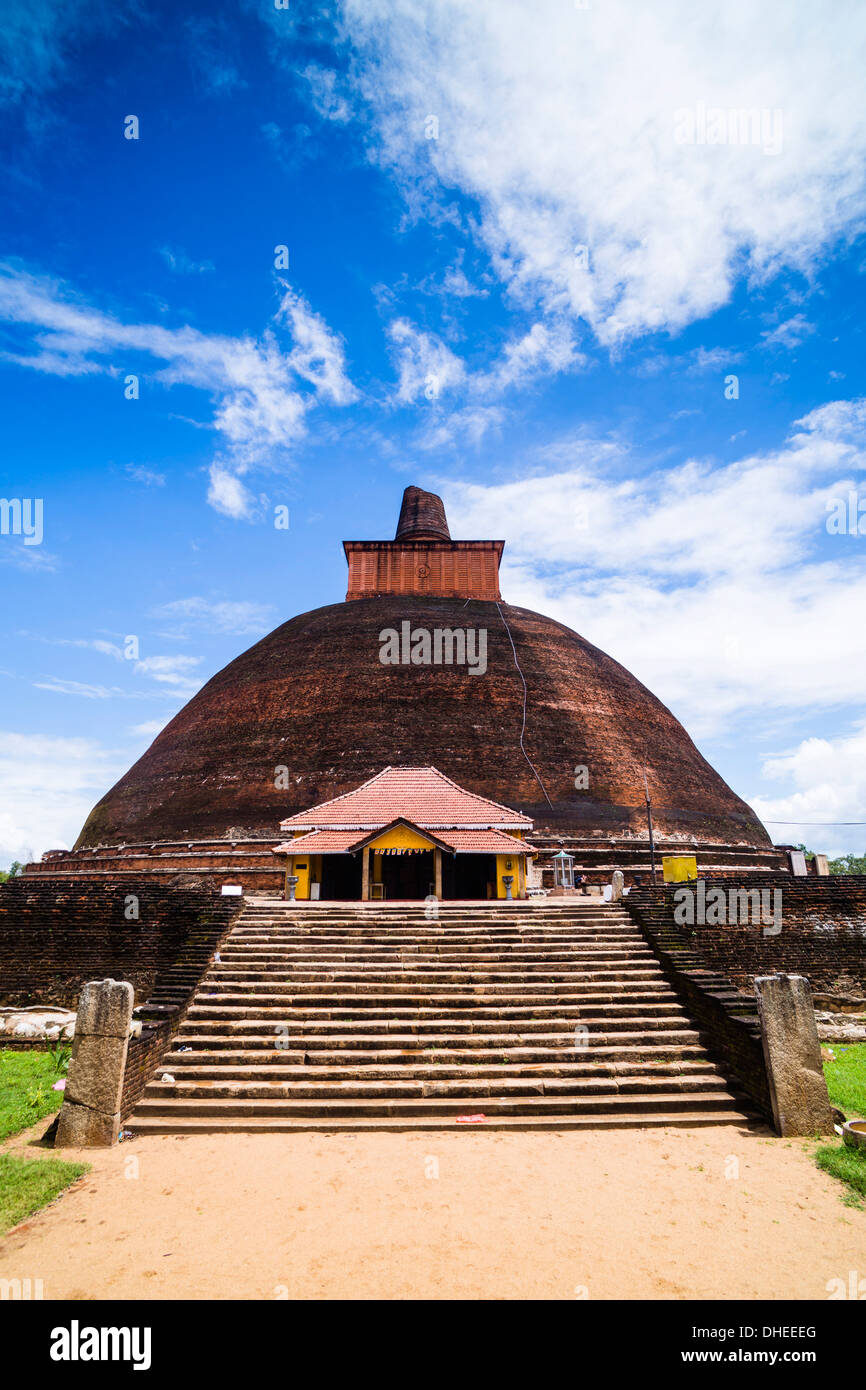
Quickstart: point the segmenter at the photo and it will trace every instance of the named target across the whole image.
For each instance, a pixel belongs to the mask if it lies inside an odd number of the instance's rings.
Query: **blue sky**
[[[768,6],[665,3],[486,0],[347,0],[339,4],[104,5],[5,5],[1,88],[4,209],[0,250],[0,386],[4,442],[0,496],[44,501],[42,543],[0,534],[0,863],[73,840],[89,808],[208,676],[281,620],[344,595],[343,538],[391,536],[402,489],[410,481],[443,493],[455,536],[505,536],[504,597],[561,618],[633,670],[677,713],[712,763],[765,817],[776,840],[862,853],[866,818],[864,535],[827,531],[835,498],[866,497],[866,356],[863,349],[866,111],[860,79],[866,20],[862,5]],[[288,531],[273,526],[277,506],[290,508]]]

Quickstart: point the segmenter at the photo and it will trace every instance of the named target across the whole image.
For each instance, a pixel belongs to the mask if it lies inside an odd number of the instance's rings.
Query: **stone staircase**
[[[440,905],[438,920],[426,920],[423,904],[305,906],[265,900],[250,900],[197,988],[185,1018],[126,1127],[138,1135],[241,1131],[451,1129],[468,1116],[484,1115],[477,1127],[510,1129],[749,1123],[669,986],[651,949],[624,909],[599,901],[569,899],[565,904]]]

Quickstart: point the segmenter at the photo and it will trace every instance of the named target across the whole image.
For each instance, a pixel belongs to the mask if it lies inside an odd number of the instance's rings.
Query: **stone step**
[[[379,1115],[408,1116],[421,1113],[456,1116],[467,1112],[466,1099],[461,1097],[431,1096],[399,1098],[305,1099],[293,1100],[285,1098],[267,1100],[209,1099],[198,1096],[187,1098],[144,1098],[137,1107],[136,1116],[139,1120],[164,1116],[237,1117],[322,1117],[328,1114],[344,1118]],[[737,1108],[735,1100],[723,1087],[707,1090],[675,1089],[670,1086],[650,1093],[635,1093],[531,1095],[510,1097],[485,1095],[483,1109],[500,1115],[607,1114],[627,1109],[637,1113],[657,1111],[674,1112],[680,1108],[695,1111],[729,1110]]]
[[[705,1057],[695,1030],[682,1030],[647,1038],[644,1033],[594,1033],[578,1054],[573,1033],[558,1045],[549,1045],[534,1038],[531,1043],[513,1037],[497,1040],[495,1045],[480,1047],[476,1039],[458,1038],[446,1046],[429,1039],[377,1039],[373,1048],[360,1045],[331,1049],[328,1039],[318,1039],[319,1046],[306,1048],[297,1043],[288,1047],[273,1035],[229,1034],[180,1035],[176,1040],[170,1057],[187,1057],[192,1064],[201,1055],[257,1057],[264,1064],[358,1066],[405,1065],[421,1062],[437,1065],[486,1064],[504,1058],[514,1065],[562,1065],[577,1058],[602,1060],[624,1056],[677,1057],[681,1050],[690,1050],[690,1055]],[[178,1053],[180,1047],[190,1047],[190,1053]],[[160,1066],[172,1072],[165,1058]]]
[[[567,1077],[508,1075],[489,1077],[422,1078],[406,1073],[400,1079],[276,1080],[253,1078],[240,1080],[184,1078],[169,1084],[156,1081],[146,1087],[144,1103],[168,1099],[210,1102],[220,1100],[283,1102],[310,1101],[397,1101],[430,1098],[438,1100],[537,1097],[584,1099],[599,1096],[634,1095],[644,1099],[660,1094],[696,1092],[706,1097],[716,1093],[731,1101],[724,1079],[709,1072],[649,1074],[586,1075]]]
[[[604,1026],[611,1030],[622,1029],[653,1031],[681,1028],[688,1018],[680,1005],[662,1006],[653,1014],[625,1015],[617,1018],[580,1013],[569,1016],[549,1016],[522,1018],[478,1018],[473,1015],[413,1018],[355,1019],[332,1018],[321,1020],[297,1017],[285,1010],[243,1008],[212,1010],[196,1006],[191,1007],[179,1031],[191,1028],[202,1030],[229,1031],[233,1026],[257,1023],[268,1025],[282,1036],[370,1036],[404,1034],[460,1035],[467,1033],[482,1035],[543,1034],[572,1036],[578,1026],[591,1032],[594,1026]]]
[[[202,980],[201,994],[236,995],[246,998],[253,994],[266,993],[276,1001],[297,995],[296,982],[290,972],[283,972],[273,978],[266,972],[257,972],[249,979],[245,973],[239,978],[234,975],[214,976],[209,973]],[[590,982],[566,993],[575,1001],[596,999],[602,1001],[624,1000],[632,996],[649,999],[663,996],[672,1000],[675,996],[668,982],[660,976],[612,983]],[[438,998],[477,1003],[480,995],[449,986],[443,991],[421,990],[407,991],[406,999],[434,1001]],[[496,992],[497,1002],[524,1002],[542,998],[549,993],[553,998],[553,987],[540,990],[535,986],[525,993],[522,982],[518,982],[510,992],[504,987]],[[334,999],[350,998],[357,1007],[367,1007],[378,998],[374,991],[366,991],[360,996],[354,993],[344,994],[338,989],[331,989],[330,996]],[[396,996],[392,993],[378,996],[382,1001],[396,1004]],[[319,993],[311,997],[318,1005],[327,995]],[[558,997],[565,997],[565,992],[560,991]]]
[[[136,1133],[451,1128],[466,1113],[484,1112],[486,1127],[554,1128],[665,1123],[747,1123],[719,1068],[711,1062],[648,942],[625,910],[593,902],[558,909],[505,908],[443,909],[430,921],[421,906],[309,909],[275,903],[248,905],[200,982],[192,1002],[127,1127]],[[183,984],[181,973],[168,981],[169,988]]]
[[[481,1004],[497,1004],[501,1001],[517,1000],[526,1003],[559,999],[576,1002],[585,999],[589,1002],[608,994],[625,999],[630,996],[651,997],[653,991],[634,987],[627,976],[624,980],[581,980],[576,984],[545,981],[529,983],[490,982],[470,984],[465,981],[441,983],[434,989],[417,980],[397,984],[388,982],[369,983],[324,981],[320,982],[292,981],[295,1001],[318,1005],[327,1000],[349,999],[357,1004],[384,1001],[400,1002],[439,1001],[446,1003],[454,999],[459,1006],[468,999]],[[634,984],[641,986],[659,981],[641,979]],[[202,1001],[213,990],[200,993]]]
[[[539,949],[594,943],[607,940],[646,943],[634,926],[613,927],[605,926],[553,933],[510,933],[506,935],[474,934],[467,936],[450,932],[377,935],[368,935],[362,938],[338,934],[316,936],[290,929],[283,932],[277,930],[235,931],[230,938],[231,943],[239,945],[271,944],[276,947],[291,947],[317,949],[389,950],[419,948],[462,950],[491,950],[521,947]]]
[[[528,991],[553,985],[563,988],[594,982],[613,983],[662,978],[654,968],[637,966],[631,971],[620,969],[599,969],[580,971],[540,972],[540,976],[504,971],[479,972],[475,971],[451,972],[439,971],[426,974],[404,970],[370,972],[346,970],[299,972],[291,977],[299,988],[314,992],[340,985],[348,991],[354,985],[356,992],[368,992],[374,989],[393,991],[412,983],[422,990],[425,986],[497,987],[515,988],[515,984]]]
[[[607,1113],[546,1114],[530,1113],[519,1116],[485,1115],[484,1122],[462,1124],[453,1116],[432,1115],[389,1117],[356,1116],[343,1119],[332,1114],[317,1117],[225,1116],[174,1115],[143,1118],[137,1113],[125,1125],[136,1136],[160,1136],[224,1133],[287,1133],[310,1132],[337,1133],[421,1133],[463,1130],[467,1132],[484,1129],[501,1132],[605,1130],[644,1128],[689,1128],[723,1126],[764,1130],[761,1122],[734,1107],[716,1110],[636,1111],[630,1106]]]
[[[592,967],[658,964],[649,950],[601,948],[592,951],[542,952],[535,954],[519,952],[462,955],[455,953],[432,955],[414,952],[373,954],[337,952],[327,955],[276,953],[246,954],[225,950],[215,968],[223,970],[246,962],[254,966],[258,958],[275,966],[280,965],[293,973],[330,971],[336,969],[388,973],[397,968],[409,969],[425,974],[445,971],[488,972],[492,970],[512,973],[531,974],[563,969],[572,970],[585,966]]]
[[[464,933],[448,929],[431,932],[415,931],[353,934],[340,932],[310,933],[298,928],[240,928],[232,932],[232,939],[241,942],[271,941],[278,945],[306,945],[313,947],[345,946],[360,949],[374,948],[387,949],[396,946],[464,947],[468,949],[501,948],[518,945],[537,946],[589,942],[599,939],[626,940],[642,940],[640,930],[630,923],[616,924],[600,923],[560,930],[544,930]]]
[[[700,1046],[693,1045],[676,1048],[593,1048],[585,1060],[517,1063],[509,1056],[485,1056],[483,1060],[474,1055],[466,1063],[420,1062],[354,1064],[343,1061],[337,1066],[325,1066],[314,1063],[286,1063],[281,1053],[262,1054],[254,1051],[207,1051],[167,1054],[156,1077],[157,1081],[164,1071],[181,1079],[212,1080],[235,1079],[327,1080],[386,1079],[407,1074],[428,1079],[467,1076],[471,1078],[503,1076],[503,1067],[519,1068],[522,1075],[561,1077],[587,1075],[633,1075],[666,1071],[719,1073],[719,1069],[707,1061]]]
[[[363,927],[344,927],[334,924],[311,926],[294,922],[276,923],[258,922],[240,919],[232,930],[239,937],[250,935],[272,935],[277,939],[296,939],[314,941],[352,941],[356,942],[408,940],[494,942],[498,941],[563,939],[599,933],[641,933],[631,918],[615,919],[596,917],[573,923],[487,925],[422,922],[398,924],[373,924]]]
[[[388,1031],[378,1035],[358,1034],[279,1035],[274,1033],[259,1036],[239,1030],[245,1025],[239,1023],[237,1032],[222,1033],[178,1034],[177,1046],[193,1046],[192,1039],[200,1040],[208,1049],[230,1048],[248,1050],[257,1046],[295,1062],[311,1055],[322,1063],[326,1052],[339,1064],[349,1053],[357,1063],[362,1052],[373,1059],[388,1051],[398,1062],[425,1052],[432,1061],[446,1054],[464,1053],[468,1056],[484,1053],[524,1057],[542,1061],[569,1054],[594,1052],[595,1048],[626,1042],[636,1045],[648,1043],[647,1032],[616,1032],[607,1025],[576,1040],[574,1031],[555,1034],[513,1033],[507,1034],[461,1033],[414,1034]],[[700,1044],[699,1034],[692,1028],[658,1029],[652,1035],[656,1045]]]
[[[586,996],[573,1003],[560,999],[547,1002],[526,1001],[517,996],[517,1002],[498,1002],[494,1007],[479,1006],[476,998],[463,996],[455,1008],[455,1000],[441,1001],[431,1000],[424,1006],[413,1000],[406,1004],[369,1004],[354,997],[321,1008],[295,1004],[291,996],[283,999],[270,995],[245,999],[241,996],[223,995],[223,1002],[232,1005],[242,1001],[243,1008],[267,1006],[289,1009],[293,1019],[317,1021],[395,1019],[419,1020],[467,1016],[478,1019],[509,1019],[558,1017],[580,1019],[590,1006],[595,1011],[604,1006],[605,1016],[616,1017],[639,1016],[660,1006],[683,1011],[675,996],[654,994],[631,1000]]]

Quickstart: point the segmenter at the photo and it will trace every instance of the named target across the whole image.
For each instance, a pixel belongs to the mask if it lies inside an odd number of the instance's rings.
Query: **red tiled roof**
[[[340,831],[323,830],[301,835],[274,847],[272,852],[293,854],[338,853],[347,852],[361,837],[358,830]]]
[[[371,829],[403,817],[422,827],[438,831],[450,826],[531,828],[533,821],[514,810],[465,790],[433,767],[400,768],[388,767],[356,789],[283,820],[280,829],[318,829],[322,828]]]
[[[500,854],[516,855],[534,852],[529,845],[515,837],[496,830],[479,828],[470,830],[448,830],[438,832],[434,838],[442,844],[457,853]],[[369,833],[360,833],[356,830],[345,831],[321,830],[298,836],[273,847],[272,852],[295,855],[325,853],[348,853],[371,838]]]
[[[447,843],[458,853],[503,854],[517,855],[529,852],[527,844],[513,836],[494,829],[479,830],[447,830],[439,832],[440,838]]]

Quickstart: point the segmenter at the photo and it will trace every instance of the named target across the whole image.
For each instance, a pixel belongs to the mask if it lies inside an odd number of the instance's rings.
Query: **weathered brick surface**
[[[25,874],[30,877],[61,879],[67,875],[121,878],[125,874],[154,875],[156,881],[171,882],[181,875],[194,877],[204,888],[217,893],[224,883],[240,884],[247,893],[268,896],[281,896],[284,889],[285,864],[270,851],[280,838],[277,834],[264,840],[246,841],[170,841],[98,846],[65,853],[53,853],[41,862],[27,864]]]
[[[26,876],[0,885],[0,1004],[11,1006],[37,1002],[75,1008],[84,982],[106,975],[132,983],[138,1001],[152,998],[174,1006],[186,996],[186,980],[202,969],[239,908],[240,899],[223,898],[207,889],[172,886],[145,876],[116,879],[37,879]],[[130,895],[138,898],[138,921],[125,916]]]
[[[388,765],[433,765],[463,787],[532,815],[539,831],[645,835],[644,763],[659,835],[682,834],[717,843],[770,846],[765,832],[750,809],[706,762],[672,713],[623,667],[560,622],[519,607],[484,601],[402,595],[330,605],[291,619],[220,671],[174,718],[149,749],[92,812],[78,843],[88,845],[269,836],[282,818],[356,787]],[[386,666],[379,661],[381,629],[399,628],[404,620],[422,628],[484,628],[487,632],[487,673],[474,676],[466,665]],[[527,688],[525,748],[553,804],[552,812],[520,747],[524,690],[503,618],[509,626]],[[575,766],[589,768],[589,791],[575,790]],[[289,769],[286,788],[275,775],[281,765]]]
[[[698,1029],[710,1055],[722,1065],[730,1081],[747,1097],[758,1113],[772,1123],[773,1111],[755,995],[744,995],[718,970],[709,965],[691,934],[674,923],[670,890],[651,888],[631,891],[622,901],[656,952],[665,974]]]
[[[708,889],[716,883],[725,888],[768,888],[782,893],[782,930],[778,935],[766,934],[760,925],[700,926],[683,928],[685,942],[698,951],[707,966],[724,974],[741,990],[751,991],[754,976],[782,972],[806,975],[814,991],[862,995],[866,986],[866,876],[843,875],[820,878],[769,877],[763,874],[743,876],[705,879]],[[637,901],[652,902],[654,914],[663,908],[672,925],[672,890],[660,887],[630,894]]]

